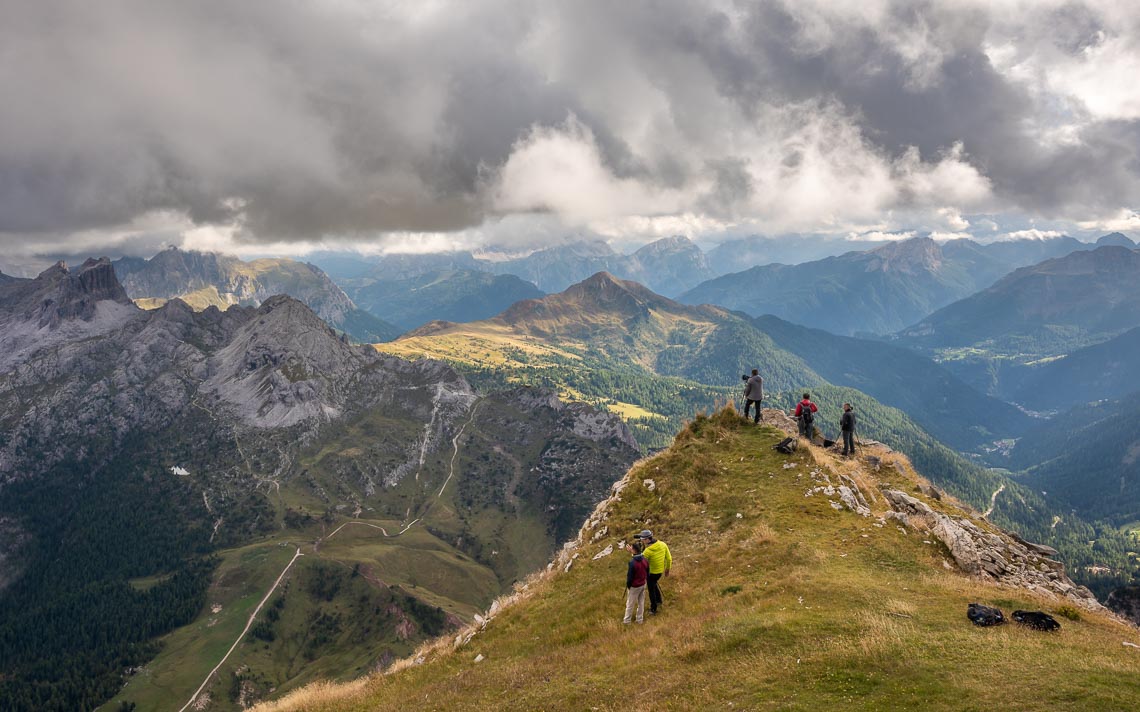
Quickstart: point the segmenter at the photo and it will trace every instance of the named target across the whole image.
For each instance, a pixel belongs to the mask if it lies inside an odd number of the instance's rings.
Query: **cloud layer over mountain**
[[[343,239],[417,241],[424,234],[481,231],[503,242],[580,229],[605,236],[713,233],[737,227],[767,231],[963,230],[972,214],[1016,214],[1120,229],[1140,226],[1140,82],[1140,16],[1129,1],[838,0],[559,2],[488,0],[479,3],[257,0],[0,2],[0,236],[19,249],[74,247],[109,238],[148,244],[197,236],[201,242]]]

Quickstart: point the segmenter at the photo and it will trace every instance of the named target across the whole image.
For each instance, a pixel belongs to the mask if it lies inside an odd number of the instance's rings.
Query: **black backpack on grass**
[[[1047,631],[1055,631],[1060,629],[1060,624],[1050,615],[1046,613],[1038,611],[1031,611],[1015,610],[1012,615],[1013,619],[1020,624],[1027,626],[1036,630]]]
[[[787,437],[780,442],[773,446],[774,449],[784,454],[790,454],[794,453],[797,447],[797,442],[795,437]]]
[[[1000,625],[1004,623],[1005,619],[1001,609],[990,607],[975,603],[968,604],[967,616],[976,626],[986,627]]]

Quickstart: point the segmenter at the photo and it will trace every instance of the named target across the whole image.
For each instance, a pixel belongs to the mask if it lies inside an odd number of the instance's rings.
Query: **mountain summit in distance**
[[[273,295],[287,294],[305,303],[331,326],[347,333],[357,341],[372,342],[393,339],[401,330],[362,310],[322,271],[314,265],[283,258],[263,258],[247,262],[232,256],[170,247],[148,259],[126,258],[114,262],[115,270],[127,292],[142,306],[149,308],[160,306],[169,299],[178,298],[199,311],[211,305],[224,310],[233,305],[256,306]]]

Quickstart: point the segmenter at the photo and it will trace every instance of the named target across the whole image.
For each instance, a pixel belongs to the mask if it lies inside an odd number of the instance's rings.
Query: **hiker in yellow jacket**
[[[640,539],[646,545],[643,554],[649,561],[649,571],[647,579],[648,590],[650,601],[650,615],[656,615],[663,602],[663,598],[658,583],[662,576],[668,576],[672,562],[670,550],[665,543],[654,538],[651,530],[642,530],[635,538]]]

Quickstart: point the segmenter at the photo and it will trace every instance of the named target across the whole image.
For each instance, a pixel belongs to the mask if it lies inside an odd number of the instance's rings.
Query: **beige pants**
[[[637,623],[643,623],[646,595],[646,584],[641,586],[628,588],[627,593],[625,613],[623,623],[631,623],[636,609],[636,619]]]

